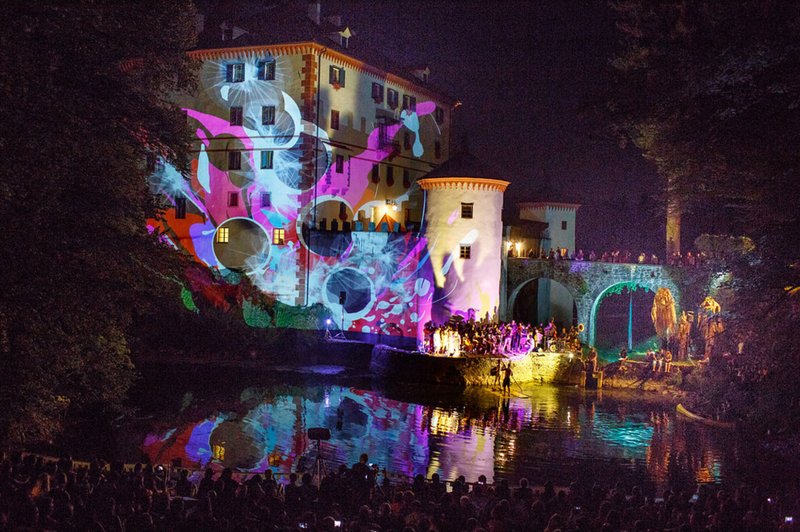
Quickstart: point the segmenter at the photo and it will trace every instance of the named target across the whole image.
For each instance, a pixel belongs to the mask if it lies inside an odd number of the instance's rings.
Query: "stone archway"
[[[577,313],[577,293],[569,286],[549,277],[540,277],[523,282],[518,286],[510,296],[506,321],[512,319],[518,322],[530,323],[534,325],[538,323],[546,323],[550,317],[555,317],[558,325],[568,327],[573,324],[574,317]]]
[[[627,281],[617,281],[610,284],[593,296],[592,301],[587,317],[585,335],[589,345],[594,346],[596,342],[597,312],[601,302],[604,298],[611,290],[621,286],[631,286],[643,289],[654,296],[658,288],[667,288],[672,294],[675,301],[676,313],[680,315],[680,295],[676,285],[671,280],[667,281],[663,281],[659,284],[646,282],[642,280],[637,281],[632,279]]]

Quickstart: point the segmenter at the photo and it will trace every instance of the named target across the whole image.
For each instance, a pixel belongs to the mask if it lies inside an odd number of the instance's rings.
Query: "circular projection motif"
[[[218,262],[227,269],[251,271],[259,269],[267,262],[270,248],[270,240],[264,228],[252,220],[245,218],[231,218],[222,223],[216,230],[214,237],[213,250]]]
[[[302,217],[301,229],[303,242],[315,254],[327,257],[334,257],[342,255],[350,247],[352,240],[351,230],[346,230],[345,222],[352,230],[353,213],[349,205],[341,201],[329,200],[322,200],[317,203],[316,210],[316,227],[314,227],[313,204],[304,209],[305,213]]]
[[[368,307],[372,300],[372,284],[369,278],[364,274],[352,268],[344,268],[335,271],[328,276],[325,285],[325,296],[328,302],[332,305],[340,305],[343,299],[343,304],[345,312],[349,314],[354,314],[362,312]]]

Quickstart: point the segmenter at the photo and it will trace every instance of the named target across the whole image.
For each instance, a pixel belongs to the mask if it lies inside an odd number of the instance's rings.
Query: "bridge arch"
[[[545,259],[507,258],[504,262],[504,290],[506,297],[500,316],[509,321],[512,317],[513,306],[523,288],[529,283],[541,278],[549,278],[565,286],[571,295],[577,308],[578,322],[586,325],[581,337],[584,343],[595,345],[596,314],[601,300],[611,289],[622,284],[634,285],[654,293],[660,288],[668,288],[672,294],[676,304],[676,312],[680,313],[680,293],[677,285],[673,279],[669,268],[659,265],[626,264],[582,261],[554,261]]]
[[[569,323],[563,323],[566,327],[572,323],[573,315],[578,307],[578,299],[582,296],[573,284],[565,284],[556,279],[550,277],[542,276],[525,280],[515,288],[509,296],[508,303],[508,310],[506,316],[506,321],[513,320],[529,322],[533,324],[537,321],[546,323],[550,316],[555,316],[561,314],[551,308],[548,316],[542,316],[538,314],[541,309],[538,304],[538,296],[536,301],[537,313],[537,319],[529,320],[524,320],[518,313],[521,297],[525,292],[529,288],[535,283],[537,284],[536,290],[539,297],[541,290],[551,288],[546,285],[540,281],[551,281],[566,291],[570,298],[570,304],[569,309],[561,309],[569,312]]]

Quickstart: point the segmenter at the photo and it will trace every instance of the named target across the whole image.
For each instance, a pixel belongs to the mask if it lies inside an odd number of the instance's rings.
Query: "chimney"
[[[320,25],[321,21],[321,3],[319,0],[315,0],[308,3],[308,16],[316,25]]]

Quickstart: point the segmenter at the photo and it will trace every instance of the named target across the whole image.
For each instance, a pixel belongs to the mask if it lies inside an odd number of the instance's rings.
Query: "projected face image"
[[[153,187],[173,205],[160,220],[149,220],[150,227],[163,233],[173,246],[192,255],[198,262],[225,275],[229,272],[245,273],[256,287],[287,305],[325,304],[336,324],[355,331],[419,336],[421,324],[428,320],[433,291],[424,241],[414,233],[398,231],[401,215],[385,199],[386,193],[373,178],[376,165],[384,164],[396,155],[396,145],[386,141],[403,132],[413,138],[413,157],[423,156],[424,121],[434,122],[435,102],[419,102],[414,110],[401,110],[394,124],[378,124],[364,132],[366,148],[351,147],[344,153],[322,128],[304,118],[299,104],[287,93],[298,88],[290,58],[251,57],[238,62],[204,61],[201,72],[202,93],[183,107],[195,132],[196,154],[188,180],[168,164],[160,166],[152,176]],[[365,213],[382,215],[370,230],[361,222]],[[409,186],[392,200],[396,206],[409,199]],[[357,219],[363,226],[354,232]]]

